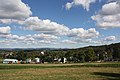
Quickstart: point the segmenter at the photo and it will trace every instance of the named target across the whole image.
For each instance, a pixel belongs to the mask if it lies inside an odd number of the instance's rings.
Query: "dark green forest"
[[[53,63],[55,62],[55,59],[66,58],[68,63],[72,63],[85,62],[103,61],[103,62],[106,61],[120,61],[120,43],[117,43],[108,45],[96,46],[90,46],[81,48],[73,49],[0,49],[0,58],[4,59],[8,58],[9,59],[13,59],[24,60],[29,59],[27,58],[33,59],[37,57],[46,62]],[[41,54],[41,51],[45,52],[43,53],[45,54]]]

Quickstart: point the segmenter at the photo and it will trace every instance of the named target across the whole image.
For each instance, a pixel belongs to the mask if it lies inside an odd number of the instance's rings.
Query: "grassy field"
[[[115,62],[117,63],[86,63],[70,64],[0,64],[0,80],[120,80],[120,62]]]

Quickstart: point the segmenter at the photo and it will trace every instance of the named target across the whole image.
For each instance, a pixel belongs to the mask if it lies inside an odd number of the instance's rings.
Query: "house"
[[[18,60],[16,59],[4,59],[3,62],[3,64],[14,64],[18,63]]]
[[[32,60],[30,59],[26,59],[26,63],[31,63]]]
[[[67,58],[63,57],[62,59],[61,57],[61,61],[62,63],[66,63],[67,62]]]
[[[67,58],[64,57],[64,62],[62,63],[66,63],[67,62]]]
[[[54,62],[58,62],[59,64],[59,62],[63,63],[67,63],[67,58],[63,57],[64,58],[58,58],[60,59],[55,58],[54,61]]]
[[[40,58],[35,58],[35,63],[40,63]]]

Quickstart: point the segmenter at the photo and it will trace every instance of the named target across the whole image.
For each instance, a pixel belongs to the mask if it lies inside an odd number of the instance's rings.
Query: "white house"
[[[44,55],[44,52],[42,50],[41,54]]]
[[[16,59],[4,59],[3,62],[3,64],[14,64],[18,63],[18,60]]]
[[[35,58],[35,62],[37,63],[40,63],[40,58]]]
[[[58,59],[58,62],[66,63],[67,62],[67,58],[63,57],[63,58]]]
[[[64,57],[64,62],[62,63],[66,63],[67,62],[67,58]]]
[[[26,63],[31,63],[32,60],[30,59],[26,59]]]

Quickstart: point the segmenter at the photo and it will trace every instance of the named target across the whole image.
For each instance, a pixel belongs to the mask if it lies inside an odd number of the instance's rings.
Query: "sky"
[[[0,48],[78,48],[88,46],[93,46],[106,45],[114,43],[118,43],[120,40],[120,0],[0,0]]]

